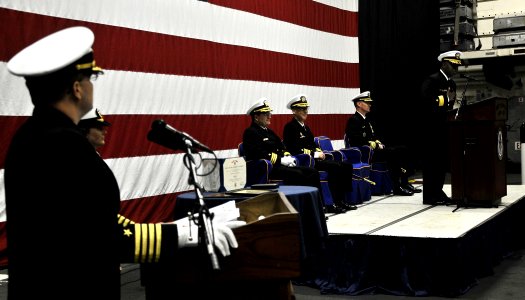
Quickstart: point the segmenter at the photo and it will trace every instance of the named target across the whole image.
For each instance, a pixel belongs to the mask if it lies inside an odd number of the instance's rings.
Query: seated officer
[[[286,149],[280,138],[269,127],[271,120],[271,110],[266,98],[261,98],[252,106],[248,109],[247,114],[251,116],[251,125],[243,132],[243,144],[245,155],[247,160],[267,159],[273,164],[269,177],[273,179],[283,180],[285,185],[293,185],[312,186],[320,189],[320,180],[319,173],[316,169],[308,167],[296,166],[295,160]]]
[[[308,109],[309,105],[305,95],[301,94],[292,98],[286,107],[293,111],[293,119],[285,125],[283,133],[283,140],[285,145],[292,155],[303,154],[308,154],[314,156],[315,160],[315,169],[322,171],[327,171],[329,175],[329,185],[334,201],[334,207],[327,208],[328,212],[337,212],[357,209],[357,207],[344,202],[345,192],[352,191],[352,185],[348,183],[352,181],[353,168],[352,164],[347,162],[339,162],[332,160],[326,160],[325,155],[321,149],[317,148],[314,140],[314,136],[309,127],[305,124],[308,114]]]
[[[366,116],[370,111],[373,100],[370,96],[370,92],[366,91],[354,97],[352,100],[356,109],[356,113],[348,119],[345,131],[346,139],[350,146],[358,147],[368,145],[374,150],[372,161],[386,161],[388,165],[392,182],[393,190],[394,195],[398,195],[409,196],[422,191],[412,186],[408,181],[408,149],[404,146],[387,146],[380,141],[375,133],[372,125]]]
[[[105,137],[107,133],[107,127],[111,126],[111,123],[105,121],[103,117],[100,113],[98,109],[92,109],[79,121],[78,127],[85,133],[86,137],[90,143],[96,149],[97,149],[105,145]]]

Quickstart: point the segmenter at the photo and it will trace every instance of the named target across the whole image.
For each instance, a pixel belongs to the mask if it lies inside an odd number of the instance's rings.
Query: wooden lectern
[[[500,204],[501,198],[507,194],[506,167],[507,153],[506,140],[507,98],[494,97],[460,107],[457,118],[455,118],[457,111],[453,110],[449,116],[450,132],[450,144],[452,199],[459,201],[457,205],[490,207]]]
[[[239,219],[247,222],[248,224],[233,230],[239,245],[238,249],[232,249],[232,254],[224,258],[218,253],[220,270],[212,270],[209,255],[194,248],[180,249],[181,253],[175,261],[167,263],[141,264],[141,270],[142,282],[145,287],[147,300],[172,299],[184,299],[189,296],[196,299],[294,299],[293,290],[290,280],[300,276],[300,232],[299,215],[283,193],[270,192],[236,203],[241,215]]]

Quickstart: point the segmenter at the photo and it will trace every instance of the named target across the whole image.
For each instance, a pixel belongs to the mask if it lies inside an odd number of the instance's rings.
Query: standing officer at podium
[[[71,27],[51,34],[25,48],[8,61],[7,68],[11,74],[24,77],[34,108],[33,113],[15,133],[7,152],[4,175],[7,218],[8,268],[8,299],[38,299],[47,297],[53,299],[120,299],[120,263],[161,262],[173,259],[182,247],[197,246],[197,226],[179,226],[175,224],[139,224],[119,215],[120,195],[118,183],[112,171],[88,141],[77,125],[82,117],[93,107],[94,80],[104,72],[95,62],[93,49],[94,33],[86,27]],[[233,231],[222,224],[215,224],[213,230],[215,245],[223,255],[229,255],[231,247],[238,247]],[[53,275],[48,274],[49,268],[53,269]],[[79,264],[87,267],[78,270]]]
[[[423,83],[421,87],[421,95],[423,111],[422,117],[424,129],[424,146],[422,150],[423,172],[423,203],[431,205],[451,203],[451,199],[444,193],[443,188],[445,178],[449,163],[448,150],[449,152],[448,139],[447,112],[452,109],[456,98],[456,83],[450,78],[458,73],[458,68],[462,63],[460,51],[449,51],[441,54],[437,58],[440,63],[440,67],[439,71],[429,76]]]

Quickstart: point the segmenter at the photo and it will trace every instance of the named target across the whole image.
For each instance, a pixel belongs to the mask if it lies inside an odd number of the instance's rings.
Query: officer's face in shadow
[[[267,113],[262,113],[255,115],[254,119],[257,124],[263,127],[268,127],[271,123],[271,118],[272,114],[269,112],[265,112]]]
[[[307,118],[308,114],[308,109],[307,107],[305,108],[296,108],[292,109],[293,114],[296,119],[301,122],[305,122]]]
[[[444,61],[443,64],[442,68],[446,75],[450,77],[453,76],[458,73],[459,64],[454,64],[448,61]]]

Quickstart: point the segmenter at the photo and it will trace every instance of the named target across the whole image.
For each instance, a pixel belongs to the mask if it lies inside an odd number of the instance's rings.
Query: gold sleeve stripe
[[[141,224],[142,235],[141,244],[140,258],[140,262],[146,262],[147,256],[147,250],[148,230],[148,224]]]
[[[134,261],[135,263],[154,262],[158,262],[160,258],[162,229],[161,224],[145,223],[147,224],[134,224],[135,230],[135,244]]]
[[[156,239],[155,257],[155,261],[153,262],[158,262],[160,257],[161,248],[161,244],[162,238],[161,240],[162,234],[162,228],[161,224],[155,224]]]
[[[438,98],[438,106],[440,107],[444,106],[444,99],[443,95],[439,95]]]
[[[315,151],[318,152],[322,152],[322,149],[318,148],[316,148]]]
[[[155,224],[149,223],[148,226],[148,232],[149,230],[148,239],[149,243],[148,248],[147,259],[150,264],[153,260],[153,255],[155,254],[154,250],[155,236],[156,238],[155,231]]]
[[[291,155],[291,153],[287,151],[285,151],[284,153],[284,157],[285,156]]]
[[[270,160],[272,164],[275,164],[277,160],[277,156],[278,157],[276,153],[271,153],[271,158]]]
[[[307,149],[303,149],[304,154],[309,154],[310,155],[311,154],[311,150]]]
[[[123,216],[119,214],[118,215],[118,224],[123,224],[124,227],[126,227],[130,224],[135,224],[134,222],[129,219],[128,219]]]
[[[135,246],[134,257],[134,261],[135,263],[139,263],[139,260],[138,260],[140,252],[140,242],[142,237],[141,236],[140,224],[134,224],[135,230]]]
[[[118,224],[122,224],[124,222],[126,218],[119,214],[118,215]]]

